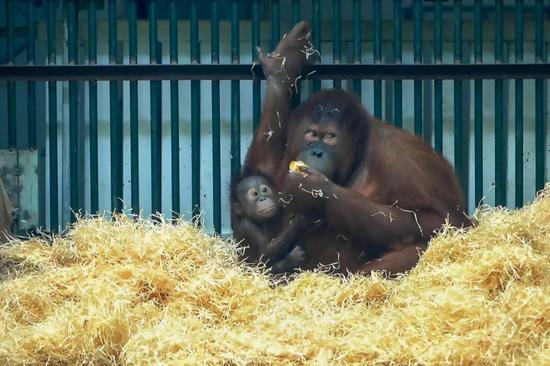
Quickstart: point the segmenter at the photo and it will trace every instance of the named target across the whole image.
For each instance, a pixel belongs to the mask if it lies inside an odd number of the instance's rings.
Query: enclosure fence
[[[62,223],[61,211],[99,212],[100,177],[109,165],[111,207],[102,209],[123,210],[123,186],[129,183],[132,211],[139,212],[145,198],[140,193],[139,184],[150,179],[151,212],[166,212],[169,207],[162,207],[162,162],[168,158],[171,169],[171,210],[175,216],[183,210],[191,210],[193,217],[203,210],[210,212],[214,231],[221,232],[224,183],[230,179],[222,173],[221,114],[226,108],[220,94],[220,81],[230,80],[230,176],[238,175],[242,163],[241,104],[242,93],[240,81],[249,80],[252,86],[252,118],[254,129],[259,121],[264,77],[256,57],[256,47],[273,48],[290,25],[301,20],[311,20],[313,45],[324,55],[322,33],[331,39],[332,62],[314,65],[305,70],[308,95],[321,89],[323,80],[332,80],[333,88],[346,87],[361,97],[367,80],[373,80],[373,115],[382,118],[384,109],[393,118],[387,122],[403,128],[404,80],[413,80],[413,133],[426,139],[440,152],[444,152],[444,102],[443,81],[453,82],[453,148],[451,160],[469,199],[480,203],[486,191],[484,156],[494,154],[494,204],[510,205],[506,181],[509,165],[514,164],[514,205],[519,207],[525,202],[524,185],[533,185],[539,191],[547,180],[546,161],[548,157],[546,84],[550,76],[550,66],[545,60],[545,35],[550,33],[544,26],[550,12],[545,0],[516,1],[509,7],[502,0],[461,2],[433,1],[319,1],[226,1],[148,1],[149,64],[138,63],[138,1],[130,0],[125,3],[126,23],[120,23],[119,1],[106,0],[109,63],[98,64],[98,8],[103,2],[68,0],[64,1],[24,2],[5,0],[5,28],[1,34],[6,46],[5,64],[0,66],[0,83],[6,87],[6,111],[0,111],[0,128],[7,131],[7,148],[18,150],[25,146],[42,152],[38,195],[43,203],[39,211],[39,225],[57,230]],[[60,203],[60,184],[58,92],[62,83],[68,83],[69,206]],[[140,80],[150,81],[150,176],[144,176],[140,168],[140,148],[138,118]],[[524,130],[525,80],[534,80],[534,182],[524,176]],[[190,110],[191,162],[191,207],[182,207],[181,184],[181,110]],[[108,165],[98,158],[98,110],[107,107],[98,103],[98,84],[101,80],[109,82],[109,109],[110,151]],[[201,148],[201,82],[211,80],[211,151]],[[484,147],[485,80],[494,80],[494,150]],[[211,207],[201,207],[201,157],[211,153]],[[160,4],[168,4],[169,63],[162,63],[158,13]],[[201,64],[199,21],[209,23],[211,63]],[[231,42],[229,63],[220,63],[220,24],[228,20]],[[163,137],[162,104],[170,104],[170,154],[162,154]],[[178,37],[183,23],[188,28],[190,63],[181,63]],[[473,22],[473,63],[464,54],[465,18]],[[249,58],[241,61],[242,21],[250,22],[251,37]],[[37,84],[46,83],[47,115],[37,119]],[[46,64],[37,64],[36,45],[40,30],[47,32]],[[404,29],[412,29],[413,63],[403,62]],[[514,104],[514,140],[509,147],[505,103]],[[127,63],[121,65],[118,35],[123,25],[128,35]],[[505,30],[513,29],[514,60],[508,63],[503,43]],[[444,35],[451,32],[454,46],[452,62],[444,62]],[[524,37],[534,37],[534,61],[524,62]],[[123,151],[123,113],[129,113],[129,153]],[[483,44],[488,36],[494,44],[494,61],[483,60]],[[190,99],[181,105],[179,80],[190,80]],[[352,11],[348,36],[342,28],[342,7]],[[15,25],[15,6],[25,7],[25,27]],[[129,83],[129,110],[122,109],[122,82]],[[431,104],[433,130],[426,136],[426,104]],[[464,109],[465,89],[473,88],[473,109]],[[505,84],[509,79],[514,81],[514,98],[509,103]],[[433,100],[426,100],[424,81],[433,82]],[[262,45],[260,34],[270,27],[271,43]],[[469,157],[469,129],[473,131],[473,168]],[[199,6],[209,8],[210,19],[199,19]],[[87,54],[79,54],[79,41],[85,33]],[[129,182],[123,180],[124,161],[129,158]],[[184,23],[178,17],[180,7],[186,7],[189,16]],[[16,101],[21,98],[27,99],[27,110],[18,110]],[[250,5],[250,19],[241,19],[242,7]],[[229,6],[229,19],[221,19],[221,5]],[[363,60],[367,40],[373,62]],[[332,13],[332,21],[324,24],[321,16],[324,11]],[[291,18],[282,24],[281,15],[289,6]],[[65,43],[59,43],[58,27],[64,27]],[[169,94],[163,91],[161,81],[170,81]],[[260,7],[269,9],[266,20],[261,20]],[[26,85],[26,94],[16,93],[16,85]],[[82,153],[90,158],[85,170],[82,166]],[[42,137],[37,131],[40,127],[41,120],[47,128]],[[58,65],[60,52],[66,57],[66,63]],[[534,26],[525,27],[526,19],[534,19]],[[427,59],[425,51],[429,45],[433,56]],[[512,148],[514,159],[509,161],[507,150]],[[384,22],[384,14],[391,12],[390,22]],[[87,104],[84,117],[78,106]],[[83,174],[89,182],[84,192]],[[46,14],[43,20],[35,15],[39,12]],[[351,57],[343,57],[348,46]],[[16,123],[22,118],[26,129]],[[390,50],[384,54],[384,45],[390,45]],[[22,130],[27,133],[20,145]],[[362,17],[370,13],[368,22]],[[303,93],[295,102],[306,97]]]

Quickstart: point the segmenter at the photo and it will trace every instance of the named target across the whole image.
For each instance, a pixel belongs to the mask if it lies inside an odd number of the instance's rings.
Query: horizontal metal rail
[[[265,79],[260,65],[242,64],[183,64],[179,65],[171,64],[113,64],[109,65],[69,65],[17,66],[9,65],[0,67],[0,81],[77,81],[100,80],[108,81],[119,80],[251,80],[255,78]],[[550,63],[525,63],[523,64],[368,64],[327,64],[310,66],[304,72],[308,75],[307,79],[317,80],[336,79],[359,79],[374,80],[378,79],[393,80],[405,79],[416,80],[457,80],[480,79],[545,79],[550,78]]]

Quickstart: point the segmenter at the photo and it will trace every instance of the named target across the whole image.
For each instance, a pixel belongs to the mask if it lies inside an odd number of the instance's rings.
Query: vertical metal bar
[[[256,47],[260,47],[260,32],[259,11],[259,7],[258,0],[253,0],[252,5],[252,59],[253,63],[257,63],[257,52]],[[261,101],[260,92],[260,82],[261,82],[259,78],[255,78],[252,83],[253,91],[253,128],[255,132],[259,124],[260,116]]]
[[[393,16],[394,26],[394,62],[397,64],[401,64],[402,60],[402,32],[401,28],[402,18],[402,13],[401,0],[394,0]],[[394,80],[394,122],[395,126],[401,128],[402,126],[402,80]]]
[[[98,128],[97,105],[97,82],[92,79],[89,83],[89,122],[90,144],[90,212],[93,214],[98,211],[98,168]],[[95,65],[97,61],[97,34],[96,11],[96,2],[89,2],[88,17],[88,39],[89,65]]]
[[[361,4],[360,0],[353,0],[353,63],[361,64]],[[353,91],[357,96],[361,97],[361,80],[355,79],[357,80],[353,80]],[[319,7],[318,1],[317,6]]]
[[[515,82],[515,206],[520,208],[523,204],[523,79],[516,79]],[[517,0],[515,10],[515,58],[516,63],[523,63],[523,25],[523,0]]]
[[[17,139],[16,130],[17,126],[16,115],[16,104],[15,83],[11,81],[7,84],[8,89],[7,92],[8,126],[8,148],[16,148],[17,144]],[[14,42],[15,38],[14,27],[13,0],[7,0],[6,5],[7,38],[7,43],[8,65],[14,65]]]
[[[507,157],[505,144],[506,134],[505,136],[503,96],[503,80],[498,78],[495,82],[495,203],[502,206],[506,206],[506,181]],[[495,41],[495,63],[503,63],[503,48],[502,44],[503,38],[503,4],[502,0],[496,0]]]
[[[212,150],[213,180],[213,220],[214,228],[216,233],[221,233],[221,167],[220,144],[221,139],[220,126],[220,85],[218,80],[212,80]],[[211,41],[212,43],[211,48],[212,52],[211,59],[212,64],[219,64],[219,5],[218,0],[213,0],[212,5],[211,32],[212,34]]]
[[[333,0],[333,62],[335,64],[341,64],[341,5],[340,0]],[[341,80],[333,80],[333,88],[341,88]]]
[[[435,150],[441,154],[443,150],[443,111],[442,106],[443,102],[442,97],[442,80],[434,80],[434,140]],[[442,5],[441,0],[436,0],[434,3],[434,61],[437,65],[442,63]]]
[[[536,190],[538,191],[544,189],[545,179],[545,136],[546,132],[544,118],[544,98],[543,79],[536,79],[535,82],[535,174]],[[535,12],[536,12],[535,31],[535,63],[544,63],[543,49],[544,39],[543,6],[543,0],[537,0]]]
[[[320,4],[320,0],[312,0],[312,42],[315,48],[320,52],[321,48],[321,19]],[[318,92],[321,88],[321,80],[313,80],[312,85],[312,89],[313,93]]]
[[[422,63],[422,13],[421,0],[414,0],[414,63],[418,64]],[[418,137],[422,137],[422,132],[423,128],[422,121],[422,80],[414,80],[414,132]]]
[[[292,21],[293,25],[299,22],[300,20],[300,0],[292,0]],[[334,0],[337,1],[339,0]]]
[[[150,81],[150,88],[151,118],[151,163],[152,213],[154,214],[162,212],[162,122],[160,116],[161,111],[160,89],[160,81]],[[150,64],[160,64],[158,48],[157,11],[157,5],[156,0],[149,1],[149,42]]]
[[[29,147],[33,149],[37,148],[36,114],[36,84],[33,80],[28,83],[27,99],[28,101],[28,131]],[[36,32],[34,14],[34,2],[27,2],[27,9],[27,65],[35,65],[35,38]]]
[[[271,45],[272,49],[275,49],[279,40],[280,36],[280,7],[279,0],[275,0],[273,1],[272,2],[272,17],[271,15],[272,23],[272,28]]]
[[[179,101],[178,80],[170,81],[171,115],[171,170],[172,180],[171,184],[172,194],[172,211],[175,219],[180,216],[180,172],[179,168],[180,164],[179,159]],[[177,0],[170,0],[170,64],[177,64],[178,62],[177,14]]]
[[[373,60],[374,64],[380,64],[381,62],[381,0],[373,0],[373,15],[374,33]],[[377,119],[382,117],[382,81],[378,79],[374,81],[374,115]]]
[[[465,138],[462,105],[463,84],[462,80],[454,80],[454,157],[455,169],[462,187],[465,193],[466,199],[468,196],[468,171],[465,162],[464,136]],[[458,64],[462,63],[462,6],[461,1],[454,1],[454,8],[454,63]]]
[[[131,198],[132,212],[138,215],[140,211],[139,196],[139,130],[138,107],[138,83],[135,79],[130,82],[130,127],[131,183]],[[137,5],[135,0],[131,0],[128,5],[128,13],[129,17],[128,21],[129,31],[129,64],[137,64]]]
[[[44,180],[45,164],[43,158],[44,151],[40,145],[40,149],[37,143],[36,112],[36,83],[31,80],[28,84],[27,100],[28,102],[28,128],[29,148],[38,150],[38,207],[38,219],[40,228],[45,226],[45,184]],[[36,27],[34,15],[34,3],[30,1],[27,4],[27,65],[34,65],[36,60],[35,45],[36,31]]]
[[[78,90],[76,81],[69,81],[69,144],[70,188],[70,208],[72,212],[70,216],[71,222],[75,222],[76,216],[72,213],[77,213],[81,208],[79,200],[79,181],[78,158],[79,149],[78,126]],[[77,50],[78,28],[77,21],[78,13],[76,9],[76,0],[72,0],[67,2],[67,23],[68,45],[68,61],[69,65],[74,65],[78,63],[77,57]]]
[[[49,126],[48,130],[49,152],[49,170],[50,192],[50,229],[56,232],[59,228],[58,193],[58,169],[57,136],[57,85],[55,81],[48,82],[48,110],[49,116],[48,120]],[[47,10],[48,23],[47,26],[48,50],[48,64],[52,65],[56,63],[56,5],[55,0],[49,0]]]
[[[13,4],[14,0],[6,0],[5,4],[6,8],[6,25],[7,31],[6,48],[7,54],[8,64],[13,64],[14,58],[14,36],[15,38],[14,29],[14,25],[13,23],[14,19],[13,8]]]
[[[231,181],[235,182],[239,175],[241,170],[240,137],[240,82],[237,80],[232,80],[231,83]],[[233,0],[232,4],[231,27],[231,48],[232,64],[239,64],[239,25],[238,0]]]
[[[300,0],[292,0],[292,21],[293,25],[297,24],[300,20]],[[301,96],[301,92],[298,88],[296,93],[292,94],[291,99],[291,103],[294,107],[298,105],[300,101]],[[338,1],[340,0],[335,0]]]
[[[474,83],[474,124],[475,128],[474,135],[474,149],[475,161],[474,165],[475,171],[475,194],[475,204],[477,205],[481,202],[483,195],[483,99],[482,80],[477,79]],[[476,0],[474,8],[474,17],[475,37],[474,56],[476,64],[482,64],[482,58],[483,27],[482,18],[482,0]]]
[[[122,168],[123,164],[122,159],[122,128],[118,108],[118,86],[116,81],[109,81],[110,91],[110,129],[111,173],[111,207],[113,211],[121,212],[122,208]],[[108,9],[109,45],[109,64],[116,64],[117,52],[117,19],[116,0],[109,0]]]
[[[200,140],[201,136],[200,125],[200,81],[194,79],[191,83],[191,123],[192,159],[192,214],[194,219],[198,219],[200,212]],[[192,1],[191,6],[191,21],[190,28],[191,40],[191,63],[196,64],[200,63],[199,42],[199,34],[197,6],[197,1]]]

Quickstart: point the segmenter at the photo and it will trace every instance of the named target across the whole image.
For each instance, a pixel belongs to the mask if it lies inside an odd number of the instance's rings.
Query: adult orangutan
[[[321,223],[315,230],[305,233],[301,240],[307,259],[301,268],[312,269],[321,264],[336,264],[340,272],[370,272],[376,270],[383,270],[394,274],[410,270],[415,264],[434,232],[447,220],[454,226],[465,226],[471,224],[464,212],[463,195],[451,165],[427,144],[413,135],[371,117],[354,96],[342,90],[324,90],[312,96],[291,112],[289,101],[304,66],[314,60],[310,39],[310,25],[301,21],[281,40],[273,53],[266,56],[260,52],[260,61],[267,80],[267,90],[259,127],[249,150],[243,170],[249,174],[257,173],[271,178],[277,191],[282,191],[285,198],[287,213],[299,214]],[[298,159],[310,167],[306,175],[289,171],[289,163]],[[252,247],[256,243],[244,243]]]

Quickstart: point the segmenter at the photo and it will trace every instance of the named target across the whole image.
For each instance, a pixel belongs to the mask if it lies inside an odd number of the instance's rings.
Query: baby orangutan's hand
[[[300,246],[296,246],[287,256],[287,260],[289,261],[289,264],[292,269],[297,269],[301,267],[306,261],[306,253]]]

